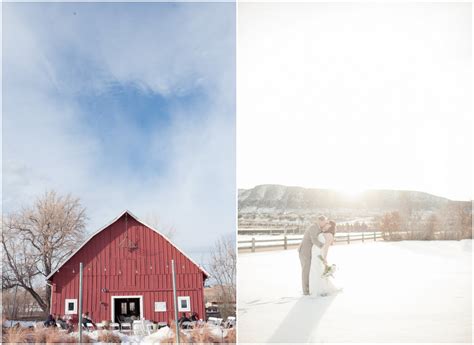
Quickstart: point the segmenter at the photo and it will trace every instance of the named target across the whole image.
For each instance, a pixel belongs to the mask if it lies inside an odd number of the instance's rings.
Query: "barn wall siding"
[[[171,267],[171,259],[175,260],[178,296],[191,296],[191,311],[198,313],[201,318],[205,318],[205,311],[203,290],[204,278],[203,271],[171,244],[162,236],[139,222],[132,217],[125,214],[115,222],[96,235],[61,267],[50,279],[53,284],[53,291],[51,311],[54,314],[65,314],[65,299],[78,298],[79,276],[79,262],[83,262],[84,266],[83,289],[83,312],[89,311],[94,321],[111,320],[111,296],[143,295],[143,312],[145,319],[168,322],[174,318]],[[154,312],[154,301],[162,301],[167,303],[167,312]],[[127,248],[128,243],[137,243],[137,249]]]

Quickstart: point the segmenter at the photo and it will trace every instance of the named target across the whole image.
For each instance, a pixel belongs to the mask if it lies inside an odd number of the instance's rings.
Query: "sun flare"
[[[343,188],[338,188],[337,190],[340,194],[349,199],[356,199],[362,195],[365,191],[366,190],[362,188],[350,187],[345,187]]]

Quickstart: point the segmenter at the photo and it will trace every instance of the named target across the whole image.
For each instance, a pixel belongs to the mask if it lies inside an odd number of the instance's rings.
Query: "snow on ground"
[[[124,334],[118,331],[113,331],[111,332],[119,336],[122,344],[160,344],[161,342],[174,336],[174,329],[170,329],[169,327],[163,327],[155,332],[149,335],[134,335]],[[226,337],[228,330],[222,328],[218,326],[208,324],[207,326],[213,336],[217,339]],[[94,331],[90,332],[83,332],[90,337],[94,344],[101,345],[102,343],[98,341],[99,335],[101,331]],[[182,332],[186,334],[192,331],[190,330],[182,330]],[[74,334],[77,338],[79,333],[75,332],[70,334]],[[181,339],[181,342],[185,343],[185,339]]]
[[[331,247],[327,261],[338,265],[335,283],[344,290],[335,296],[315,298],[301,295],[300,263],[296,250],[262,252],[239,254],[238,267],[238,288],[239,342],[285,342],[289,343],[308,342],[449,342],[472,342],[472,240],[457,241],[428,241],[370,242],[336,246]]]
[[[25,321],[9,320],[5,320],[2,325],[4,326],[2,327],[15,327],[18,323],[20,327],[27,328],[34,327],[36,323],[36,321]]]

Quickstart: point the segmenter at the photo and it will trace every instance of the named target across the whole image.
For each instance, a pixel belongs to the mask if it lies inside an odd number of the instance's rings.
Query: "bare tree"
[[[444,235],[444,239],[468,239],[472,238],[472,203],[452,202],[437,212],[439,214],[438,218],[441,220],[441,224]]]
[[[18,286],[28,291],[44,311],[49,310],[51,286],[44,287],[44,278],[57,268],[60,263],[73,252],[83,240],[86,217],[85,210],[81,205],[79,199],[69,196],[58,196],[53,190],[37,199],[33,206],[29,207],[8,215],[3,220],[2,225],[3,269],[2,286],[3,290]]]
[[[436,234],[439,230],[439,221],[438,217],[434,214],[431,214],[428,218],[426,225],[426,232],[425,239],[434,240],[436,239]]]
[[[236,266],[237,260],[234,236],[230,235],[231,236],[225,236],[217,241],[213,252],[211,256],[210,271],[212,277],[216,282],[219,289],[219,299],[221,302],[221,314],[224,318],[230,315],[235,315],[236,287]]]
[[[20,317],[30,317],[34,315],[39,315],[43,314],[42,310],[39,306],[37,302],[31,295],[28,291],[20,288],[14,288],[16,289],[7,290],[3,291],[2,296],[2,317],[6,318],[10,318],[13,320],[17,319]],[[43,290],[40,294],[44,294]]]
[[[403,228],[403,221],[401,216],[399,212],[395,211],[384,214],[381,220],[380,224],[380,228],[382,232],[384,240],[402,240],[400,233]]]

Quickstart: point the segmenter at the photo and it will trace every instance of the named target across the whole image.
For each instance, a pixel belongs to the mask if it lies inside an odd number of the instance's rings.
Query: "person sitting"
[[[91,325],[95,328],[97,328],[95,324],[91,319],[89,315],[89,312],[87,312],[83,314],[82,322],[82,326],[87,329],[88,327],[87,323],[93,324]]]
[[[188,327],[184,325],[182,325],[186,322],[190,322],[191,320],[187,317],[186,313],[182,313],[182,315],[180,319],[179,317],[178,324],[179,326],[185,328],[183,327]]]
[[[191,321],[195,322],[199,321],[199,316],[197,312],[193,312],[191,316]]]
[[[52,314],[49,314],[46,320],[45,322],[44,320],[44,326],[47,327],[51,327],[56,326],[56,321],[53,316]]]
[[[60,328],[66,330],[68,329],[65,316],[58,316],[56,319],[56,324],[59,325]]]
[[[74,331],[75,325],[78,321],[77,319],[70,315],[65,315],[64,320],[65,318],[66,324],[66,328],[68,333],[70,333]]]

